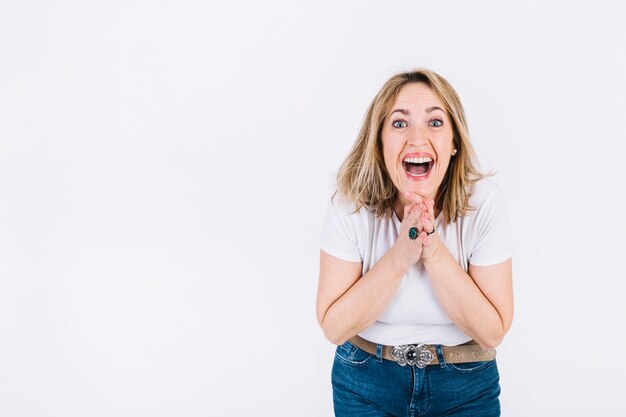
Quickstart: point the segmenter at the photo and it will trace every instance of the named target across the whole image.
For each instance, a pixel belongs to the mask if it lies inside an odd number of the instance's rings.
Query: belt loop
[[[445,359],[444,356],[442,349],[442,345],[440,344],[436,344],[435,347],[436,352],[440,366],[441,367],[445,367],[446,365]]]
[[[382,357],[383,345],[379,344],[377,344],[376,353],[376,357],[378,362],[382,362],[383,358]]]

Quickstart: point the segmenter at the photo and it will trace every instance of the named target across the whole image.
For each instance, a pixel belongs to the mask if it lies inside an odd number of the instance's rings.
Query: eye
[[[443,125],[443,121],[442,121],[438,119],[434,119],[429,122],[429,126],[434,127],[441,127]]]
[[[392,122],[392,126],[396,128],[401,128],[406,127],[408,126],[406,122],[405,121],[400,119],[397,119]]]

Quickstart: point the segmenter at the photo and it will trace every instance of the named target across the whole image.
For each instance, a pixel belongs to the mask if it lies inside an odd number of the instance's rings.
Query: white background
[[[335,347],[325,340],[315,318],[319,233],[325,205],[332,191],[335,173],[356,137],[366,107],[387,78],[399,71],[423,66],[439,72],[456,87],[466,109],[471,135],[484,169],[498,171],[495,179],[506,192],[514,228],[516,321],[499,350],[503,416],[624,416],[626,397],[624,267],[623,155],[626,136],[626,53],[623,14],[611,2],[415,2],[367,2],[65,1],[1,1],[0,6],[0,416],[328,416],[332,414],[330,372]]]

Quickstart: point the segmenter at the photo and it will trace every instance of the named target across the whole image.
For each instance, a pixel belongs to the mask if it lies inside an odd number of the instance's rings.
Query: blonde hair
[[[394,103],[402,87],[410,83],[426,83],[442,102],[451,121],[453,133],[453,143],[457,153],[451,158],[449,166],[435,197],[435,207],[443,213],[445,223],[450,224],[473,208],[469,204],[473,184],[486,176],[479,171],[477,158],[470,142],[464,111],[460,100],[455,90],[444,78],[432,71],[423,68],[393,75],[382,87],[369,106],[359,133],[352,149],[340,168],[337,177],[337,192],[348,201],[354,204],[356,212],[363,207],[375,211],[377,218],[393,210],[397,195],[397,191],[385,166],[382,149],[382,131],[387,114]]]

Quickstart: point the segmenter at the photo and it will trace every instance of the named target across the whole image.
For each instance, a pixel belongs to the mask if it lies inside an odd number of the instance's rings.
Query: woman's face
[[[430,199],[434,198],[447,170],[453,151],[453,132],[451,123],[442,103],[435,93],[425,83],[411,83],[402,87],[395,102],[386,117],[382,133],[382,142],[384,162],[394,184],[399,191],[400,203],[405,206],[408,202],[403,193],[408,191]]]

